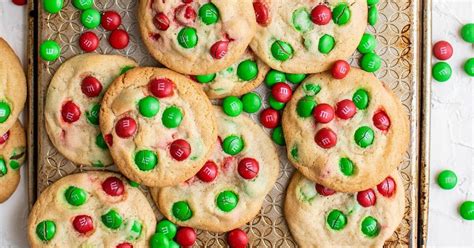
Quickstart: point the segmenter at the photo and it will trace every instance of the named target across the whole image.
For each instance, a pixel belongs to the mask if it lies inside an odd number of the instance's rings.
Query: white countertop
[[[474,222],[463,221],[457,211],[458,206],[465,200],[473,200],[474,176],[474,79],[467,76],[463,71],[462,67],[465,60],[470,57],[474,57],[474,46],[462,41],[458,34],[462,23],[474,22],[474,1],[468,0],[433,0],[433,42],[443,39],[449,41],[454,49],[454,56],[447,62],[453,67],[453,76],[447,83],[432,83],[431,126],[431,171],[428,246],[474,247]],[[28,247],[26,235],[27,209],[27,196],[26,169],[22,168],[22,179],[19,187],[10,200],[0,206],[0,248],[9,247],[13,248]],[[13,47],[22,60],[26,62],[26,8],[13,5],[10,0],[0,0],[0,36],[4,37]],[[453,190],[449,191],[441,190],[436,183],[436,174],[443,169],[452,169],[458,176],[458,186]]]

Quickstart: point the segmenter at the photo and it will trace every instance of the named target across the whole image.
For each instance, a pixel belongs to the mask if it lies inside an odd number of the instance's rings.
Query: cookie
[[[112,156],[120,171],[130,179],[148,186],[159,187],[175,185],[186,180],[198,172],[210,153],[213,146],[217,139],[217,130],[211,104],[202,89],[190,79],[184,76],[167,69],[150,68],[137,68],[129,71],[116,79],[105,94],[102,104],[100,116],[100,126]]]
[[[74,57],[63,63],[56,72],[51,81],[47,93],[45,107],[45,116],[46,130],[53,144],[60,153],[70,160],[77,164],[101,167],[109,165],[113,162],[99,127],[99,114],[102,98],[105,92],[114,79],[127,70],[138,65],[133,60],[117,55],[83,54]]]
[[[409,135],[410,131],[407,113],[398,98],[373,75],[356,68],[351,68],[347,76],[340,80],[333,79],[329,71],[313,75],[307,78],[294,93],[283,114],[282,123],[289,161],[306,177],[325,186],[341,192],[356,192],[372,186],[381,181],[399,165],[405,152],[409,146]]]
[[[274,69],[289,73],[316,73],[329,69],[336,60],[349,58],[356,49],[367,25],[367,4],[365,0],[354,0],[342,1],[338,0],[320,1],[300,0],[296,1],[274,0],[254,0],[253,4],[258,24],[255,36],[250,45],[254,52],[267,64]]]
[[[405,193],[399,172],[394,172],[375,186],[356,193],[340,193],[313,182],[304,177],[301,173],[295,172],[288,187],[284,205],[285,217],[292,236],[300,247],[382,247],[385,241],[390,238],[396,230],[403,218],[405,209]]]
[[[31,247],[143,247],[147,247],[150,236],[155,232],[156,218],[152,209],[147,199],[139,189],[131,186],[124,177],[116,173],[91,171],[66,176],[49,186],[40,196],[30,212],[28,223],[28,236]]]
[[[217,105],[214,109],[218,122],[219,143],[215,145],[213,152],[209,159],[195,176],[185,182],[173,187],[156,188],[152,189],[152,195],[160,210],[168,219],[180,225],[216,232],[225,232],[239,227],[250,221],[257,215],[261,208],[265,197],[275,184],[279,171],[279,162],[275,147],[264,130],[243,114],[237,117],[230,117],[224,114]]]
[[[27,91],[26,78],[20,61],[8,43],[0,37],[0,55],[2,59],[0,59],[0,133],[4,134],[13,127],[24,107],[26,101]]]
[[[19,121],[17,121],[12,128],[1,136],[0,137],[0,203],[4,202],[15,192],[20,180],[20,167],[24,162],[26,155],[26,143],[25,132]]]
[[[247,49],[244,55],[235,63],[226,69],[216,73],[192,76],[193,80],[201,84],[208,97],[211,99],[217,99],[229,96],[239,96],[251,91],[262,83],[266,74],[269,70],[269,67],[256,57],[254,53],[249,49]]]
[[[223,70],[239,60],[244,53],[255,33],[256,23],[251,0],[206,0],[184,1],[177,0],[165,1],[141,0],[139,5],[138,18],[142,39],[153,57],[168,68],[185,74],[198,75],[214,73]]]

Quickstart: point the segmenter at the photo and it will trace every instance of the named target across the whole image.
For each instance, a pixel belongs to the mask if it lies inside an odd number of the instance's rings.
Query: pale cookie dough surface
[[[186,74],[196,75],[214,73],[223,70],[238,60],[244,53],[255,33],[256,23],[251,0],[195,0],[187,5],[180,0],[157,1],[147,0],[141,0],[139,5],[138,16],[142,38],[153,57],[170,69]],[[197,36],[197,43],[194,47],[184,48],[178,43],[178,34],[184,27],[195,28]],[[200,8],[206,3],[213,3],[219,16],[217,22],[208,25],[203,22],[199,15]],[[227,53],[222,57],[218,59],[211,56],[211,47],[218,41],[227,42]],[[165,15],[169,26],[166,30],[158,29],[155,18],[157,14]],[[189,8],[188,13],[181,11],[182,8]],[[196,19],[191,18],[193,10]]]
[[[315,183],[307,179],[300,173],[296,171],[291,180],[286,195],[284,209],[285,217],[292,235],[300,247],[382,247],[384,243],[395,232],[403,218],[405,207],[405,193],[399,172],[392,173],[387,180],[393,179],[394,185],[392,194],[383,196],[378,188],[387,185],[385,180],[378,185],[372,188],[375,198],[375,204],[367,207],[362,206],[357,199],[357,193],[344,193],[336,192],[331,195],[325,196],[318,193]],[[328,217],[333,210],[338,210],[345,216],[346,224],[338,230],[330,227],[341,224]],[[375,225],[363,225],[364,219],[370,216],[376,220]],[[369,236],[361,230],[369,231]]]
[[[211,103],[198,85],[188,78],[184,76],[167,69],[155,68],[137,68],[129,71],[115,80],[104,97],[100,115],[100,126],[103,134],[110,137],[109,149],[116,164],[122,173],[134,181],[150,186],[159,187],[175,185],[192,177],[201,167],[206,160],[217,138],[217,129]],[[142,116],[139,111],[137,104],[142,98],[153,95],[149,88],[150,81],[157,80],[170,80],[174,86],[172,95],[164,98],[156,98],[159,102],[159,110],[155,116],[150,118]],[[170,153],[170,144],[179,139],[183,139],[189,144],[191,152],[186,159],[179,161],[173,158]],[[117,135],[116,123],[126,117],[132,118],[136,123],[137,128],[132,137],[122,138]],[[137,165],[135,159],[137,152],[146,150],[152,152],[157,159],[155,166],[149,170],[141,170]],[[169,108],[178,108],[182,114],[182,120],[178,127],[172,128],[164,127],[163,120],[164,111]]]
[[[264,25],[258,23],[256,34],[250,45],[253,51],[267,64],[272,68],[285,72],[292,73],[314,73],[323,71],[329,69],[334,61],[350,57],[357,47],[367,25],[367,5],[365,0],[335,0],[323,1],[319,0],[315,1],[301,0],[294,1],[278,0],[254,0],[255,3],[262,4],[268,13],[268,23]],[[326,25],[317,25],[311,21],[311,13],[312,9],[320,4],[326,4],[332,11],[339,3],[347,3],[351,14],[350,19],[345,25],[338,25],[332,19]],[[286,60],[277,60],[272,54],[272,45],[276,40],[281,40],[291,45],[293,51],[291,56]],[[329,35],[333,37],[335,42],[334,48],[327,54],[321,52],[318,50],[320,38],[325,35]],[[298,30],[293,23],[297,23]],[[295,15],[292,13],[300,13],[300,15]]]
[[[373,75],[356,68],[351,68],[349,74],[342,80],[333,79],[330,72],[326,72],[310,76],[301,84],[284,110],[282,121],[284,136],[286,140],[289,161],[303,174],[310,179],[337,191],[346,192],[352,192],[359,191],[372,186],[379,182],[395,169],[400,163],[409,145],[409,128],[408,115],[405,111],[399,99]],[[351,119],[345,120],[335,115],[333,120],[327,124],[316,123],[313,113],[307,117],[301,117],[297,112],[298,102],[304,97],[315,100],[319,104],[325,103],[331,105],[336,111],[336,104],[342,100],[348,99],[353,101],[355,92],[361,89],[366,90],[368,97],[368,104],[365,110],[356,108],[356,113]],[[315,142],[315,135],[323,128],[329,128],[337,135],[337,143],[331,148],[323,148]],[[354,137],[357,130],[364,125],[373,131],[373,143],[365,148],[357,144]],[[388,130],[383,131],[376,127],[373,120],[374,115],[383,111],[389,119],[389,126]],[[352,161],[351,173],[346,175],[340,163],[341,158],[346,158]],[[309,89],[320,89],[315,91]]]
[[[27,95],[27,87],[26,78],[20,61],[12,49],[5,40],[0,37],[0,115],[0,133],[3,134],[7,132],[15,123],[25,104]]]
[[[155,232],[156,219],[153,211],[146,198],[140,190],[129,185],[127,179],[117,173],[103,172],[87,172],[66,176],[48,187],[39,197],[30,214],[28,225],[28,236],[31,247],[105,247],[103,248],[114,247],[122,243],[128,243],[136,247],[147,247],[150,236]],[[93,230],[84,234],[77,231],[73,225],[73,220],[79,215],[86,215],[92,218]],[[68,200],[74,194],[68,196],[67,192],[70,187],[80,188],[86,195],[84,203],[78,206],[71,205]],[[111,177],[123,184],[123,191],[115,196],[108,194],[104,190],[103,185]],[[116,211],[123,221],[115,221],[117,229],[111,229],[104,224],[102,216],[112,210]],[[43,230],[40,234],[51,239],[45,241],[41,240],[37,233],[37,226],[44,221],[49,221],[55,224],[55,232],[50,229]],[[114,189],[120,188],[119,183],[114,183]]]
[[[45,114],[46,130],[53,144],[60,153],[70,160],[78,164],[102,167],[113,163],[112,159],[107,148],[102,140],[102,148],[97,144],[98,136],[101,135],[98,120],[98,116],[102,99],[107,89],[114,79],[120,75],[122,71],[128,68],[137,66],[136,62],[125,57],[116,55],[85,54],[73,57],[62,64],[53,77],[49,86],[46,98],[45,109]],[[92,77],[98,80],[102,88],[101,92],[98,96],[92,97],[86,95],[81,88],[83,80],[88,77]],[[77,106],[80,111],[80,115],[79,119],[73,122],[68,122],[63,115],[63,107],[67,102],[71,102]]]
[[[269,67],[259,59],[255,55],[251,50],[247,49],[245,53],[237,62],[226,69],[213,74],[214,79],[209,82],[201,82],[196,78],[200,77],[198,76],[193,79],[198,82],[203,88],[207,95],[211,99],[217,99],[229,96],[240,96],[251,91],[260,85],[263,81],[267,72],[269,71]],[[238,75],[238,69],[242,62],[245,62],[249,60],[255,63],[258,70],[258,72],[253,79],[249,80],[242,79]]]
[[[279,162],[275,147],[265,132],[249,118],[243,115],[236,117],[226,116],[217,105],[214,109],[218,122],[218,127],[220,140],[224,140],[228,135],[236,135],[242,137],[244,144],[243,151],[233,156],[225,153],[219,143],[215,145],[213,152],[209,160],[214,162],[217,166],[218,170],[216,178],[211,182],[204,182],[196,176],[183,183],[173,187],[157,188],[152,189],[152,194],[161,212],[170,220],[180,225],[216,232],[225,232],[240,227],[254,218],[261,209],[264,199],[275,183],[279,172]],[[245,179],[238,173],[238,164],[244,158],[253,158],[259,163],[259,173],[252,179]],[[217,196],[224,191],[231,191],[237,194],[238,202],[234,209],[228,212],[223,211],[217,207]],[[192,215],[190,219],[182,221],[175,217],[173,213],[174,203],[185,201],[191,209]]]
[[[20,179],[20,167],[24,162],[26,155],[26,144],[25,131],[18,120],[10,130],[0,136],[0,203],[4,202],[13,194],[17,187]]]

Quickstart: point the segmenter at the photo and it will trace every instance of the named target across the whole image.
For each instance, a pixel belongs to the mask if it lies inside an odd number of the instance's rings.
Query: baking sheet
[[[425,245],[426,237],[428,197],[428,187],[427,143],[429,139],[428,126],[429,104],[420,96],[429,94],[429,87],[422,82],[429,82],[429,76],[422,72],[429,71],[420,65],[430,49],[421,50],[423,42],[430,46],[429,37],[430,31],[429,26],[430,0],[411,1],[381,0],[378,5],[379,21],[375,27],[368,27],[368,31],[376,36],[378,43],[376,51],[383,59],[382,68],[376,73],[377,77],[393,90],[403,103],[405,112],[410,115],[411,131],[411,145],[399,168],[403,178],[407,204],[404,218],[397,232],[386,242],[386,246],[392,247]],[[68,174],[90,169],[85,167],[75,165],[63,157],[52,145],[46,133],[43,113],[47,88],[50,80],[57,68],[67,59],[82,52],[78,45],[79,35],[86,30],[80,23],[80,12],[71,5],[70,0],[64,0],[65,7],[60,13],[52,15],[43,11],[40,1],[30,1],[31,16],[30,24],[35,32],[30,34],[30,79],[35,75],[35,84],[30,84],[30,115],[29,128],[31,132],[29,136],[31,147],[29,158],[30,190],[30,204],[33,204],[38,194],[50,184]],[[260,214],[243,228],[249,235],[252,247],[296,247],[284,220],[282,205],[288,181],[294,169],[288,162],[283,148],[279,148],[281,165],[279,178],[271,193],[267,196]],[[117,10],[122,17],[122,27],[130,33],[130,45],[124,50],[113,50],[107,42],[108,32],[99,27],[93,31],[100,37],[100,45],[96,52],[106,54],[119,54],[132,57],[141,65],[159,65],[151,58],[141,40],[136,17],[138,1],[120,0],[95,0],[96,8],[100,10]],[[56,62],[46,62],[38,59],[37,51],[39,44],[46,39],[54,39],[63,47],[61,56]],[[197,247],[214,247],[225,246],[225,234],[199,231]],[[269,90],[263,85],[255,90],[262,95],[266,108]],[[350,58],[351,65],[356,65],[360,55],[356,53]],[[258,114],[250,116],[258,123]],[[161,216],[157,211],[157,217],[161,220]]]

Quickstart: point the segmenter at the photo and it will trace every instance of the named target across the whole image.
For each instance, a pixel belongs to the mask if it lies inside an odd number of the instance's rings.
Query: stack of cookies
[[[261,84],[266,76],[276,72],[289,75],[312,74],[302,78],[283,112],[282,125],[289,160],[297,170],[288,187],[285,205],[285,216],[294,239],[301,247],[358,246],[381,246],[395,231],[402,218],[404,210],[404,191],[397,168],[409,143],[408,119],[399,100],[373,75],[358,69],[346,67],[341,76],[334,77],[330,70],[337,61],[347,59],[355,50],[366,28],[367,5],[365,0],[341,1],[301,1],[203,0],[163,1],[141,0],[137,10],[142,40],[153,57],[167,68],[141,67],[133,60],[116,55],[89,54],[76,56],[63,63],[50,82],[45,107],[46,129],[52,143],[65,157],[79,165],[101,167],[115,164],[123,176],[106,172],[89,172],[65,177],[51,186],[41,195],[30,216],[29,239],[33,247],[47,246],[162,247],[173,247],[177,245],[168,231],[156,230],[153,212],[141,192],[132,187],[138,184],[150,187],[151,194],[160,212],[170,221],[178,225],[216,232],[226,232],[242,226],[258,214],[266,196],[276,184],[280,166],[277,150],[264,130],[245,115],[231,114],[217,106],[222,98],[246,94]],[[246,238],[229,235],[230,247],[246,246]],[[231,109],[243,108],[236,102],[229,105]],[[182,240],[176,240],[182,246],[193,245]]]
[[[0,203],[4,202],[15,192],[20,180],[20,167],[24,162],[26,155],[26,143],[25,132],[18,118],[25,105],[27,90],[26,79],[21,62],[7,42],[0,37],[0,131]]]

